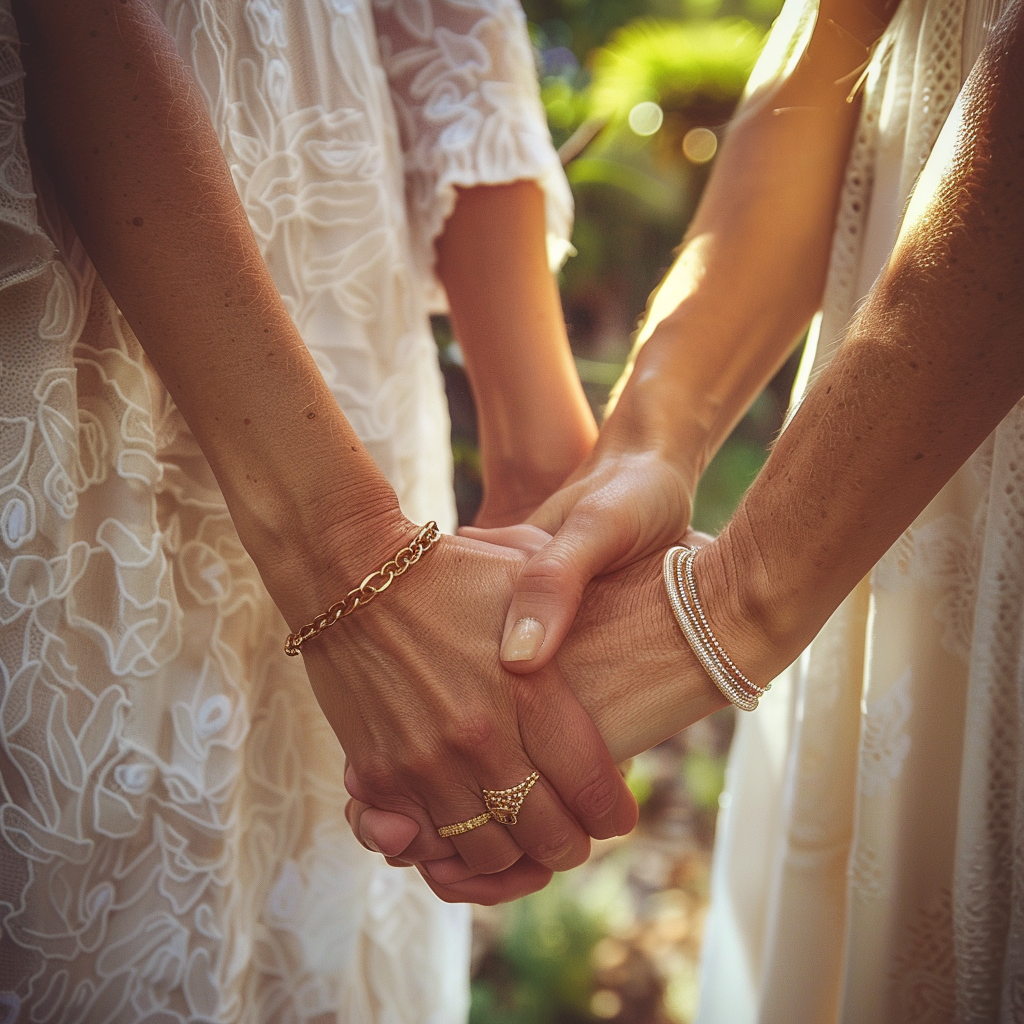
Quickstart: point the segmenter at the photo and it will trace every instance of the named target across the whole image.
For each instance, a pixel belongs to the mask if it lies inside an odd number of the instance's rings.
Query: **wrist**
[[[591,582],[571,632],[556,657],[581,703],[591,716],[616,761],[639,753],[728,704],[704,671],[684,639],[674,619],[662,579],[660,555],[651,555]]]
[[[610,409],[601,431],[600,445],[610,452],[643,451],[671,466],[693,494],[714,452],[710,445],[710,418],[699,401],[689,399],[682,381],[683,374],[668,365],[668,359],[663,349],[663,340],[652,339],[636,355]]]
[[[503,417],[501,424],[497,424],[493,408],[480,422],[480,451],[484,496],[480,519],[488,518],[497,524],[523,521],[570,477],[591,452],[597,439],[597,427],[585,403],[581,409],[554,406]],[[501,429],[504,423],[515,424],[515,429]]]
[[[256,560],[261,575],[290,629],[294,632],[340,600],[372,573],[389,561],[412,540],[421,525],[408,521],[396,506],[382,506],[364,518],[349,516],[324,525],[312,542],[303,541],[290,543],[280,557],[273,560]]]
[[[271,443],[262,446],[253,438],[253,450],[260,452],[259,466],[218,475],[239,538],[256,565],[271,596],[292,628],[304,624],[394,555],[421,524],[411,524],[402,513],[393,490],[337,412],[348,438],[327,426],[310,433],[301,461],[285,456]]]
[[[694,572],[701,601],[716,638],[741,671],[758,685],[765,686],[796,659],[813,637],[816,626],[807,631],[813,616],[801,613],[798,592],[787,592],[786,573],[774,559],[770,565],[765,554],[772,550],[772,539],[756,536],[743,505],[716,540],[699,551],[694,559]]]

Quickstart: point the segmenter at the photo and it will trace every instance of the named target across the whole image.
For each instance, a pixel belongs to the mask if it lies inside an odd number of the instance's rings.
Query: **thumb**
[[[408,847],[420,832],[420,825],[410,817],[399,813],[375,808],[369,802],[372,798],[362,785],[352,765],[346,762],[344,777],[344,784],[351,798],[346,806],[345,815],[356,838],[366,848],[389,857],[396,857]]]
[[[500,657],[507,670],[522,674],[534,672],[546,665],[556,653],[572,625],[586,588],[592,578],[602,573],[626,554],[631,544],[616,527],[612,516],[593,515],[576,506],[569,514],[556,535],[532,555],[523,567],[516,582],[503,633]]]
[[[550,534],[536,526],[524,523],[515,525],[495,528],[461,527],[457,531],[459,536],[472,540],[516,549],[531,556],[541,549],[552,538]]]

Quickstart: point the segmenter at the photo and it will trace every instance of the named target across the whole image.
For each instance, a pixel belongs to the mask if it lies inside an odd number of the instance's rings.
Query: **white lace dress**
[[[281,654],[284,626],[238,541],[206,462],[45,185],[30,176],[21,131],[24,110],[15,29],[7,3],[0,3],[0,920],[0,1023],[338,1022],[354,1024],[457,1024],[468,1005],[468,912],[437,901],[414,872],[393,869],[355,843],[343,818],[342,754],[296,663]],[[572,203],[546,128],[522,11],[509,0],[158,0],[157,8],[196,74],[254,230],[286,303],[344,410],[397,491],[408,517],[454,526],[448,422],[427,311],[437,291],[431,272],[432,244],[453,204],[455,186],[535,178],[546,190],[552,241],[567,239]]]
[[[756,713],[741,716],[729,766],[713,870],[712,905],[705,942],[700,1024],[1020,1024],[1024,1019],[1024,409],[1019,403],[840,608],[795,665],[781,676]],[[957,96],[1000,12],[1000,0],[904,0],[873,57],[841,203],[824,306],[804,361],[796,393],[831,357],[856,306],[869,290],[896,240],[906,203],[920,174],[925,189],[950,151],[961,116]],[[816,10],[797,0],[785,10],[757,75],[762,78],[792,60]]]

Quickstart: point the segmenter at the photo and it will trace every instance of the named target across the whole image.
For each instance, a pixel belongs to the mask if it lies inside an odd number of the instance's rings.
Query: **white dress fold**
[[[47,183],[31,174],[22,139],[23,102],[16,30],[7,2],[0,7],[0,1020],[92,1024],[339,1021],[348,1024],[459,1024],[468,1008],[469,911],[437,901],[415,872],[392,869],[355,843],[343,818],[342,754],[307,685],[301,665],[281,653],[286,628],[242,548],[202,453],[93,269]],[[522,12],[507,0],[337,0],[157,0],[155,5],[199,83],[256,237],[286,304],[340,404],[414,519],[454,527],[448,418],[427,311],[434,283],[429,253],[459,186],[534,178],[547,190],[551,235],[566,239],[571,214],[566,184],[545,129]]]
[[[755,713],[741,715],[729,766],[713,866],[712,903],[705,943],[699,1024],[1013,1024],[1024,1020],[1024,401],[1012,411],[836,612]],[[795,399],[834,353],[852,316],[890,255],[916,182],[927,193],[951,151],[961,117],[957,96],[1000,13],[1000,0],[903,0],[873,56],[841,199],[822,314],[814,326],[798,379]],[[790,2],[754,79],[766,81],[805,40],[816,4]]]

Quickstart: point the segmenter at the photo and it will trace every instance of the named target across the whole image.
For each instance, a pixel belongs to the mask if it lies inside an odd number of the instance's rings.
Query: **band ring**
[[[442,838],[447,838],[474,830],[492,819],[491,818],[490,810],[465,821],[447,825],[437,829],[438,835]]]
[[[499,790],[482,789],[486,811],[470,819],[437,828],[438,835],[442,838],[447,838],[474,830],[492,819],[502,824],[513,825],[518,822],[518,814],[525,799],[540,777],[539,772],[534,771],[526,779],[511,788]]]

